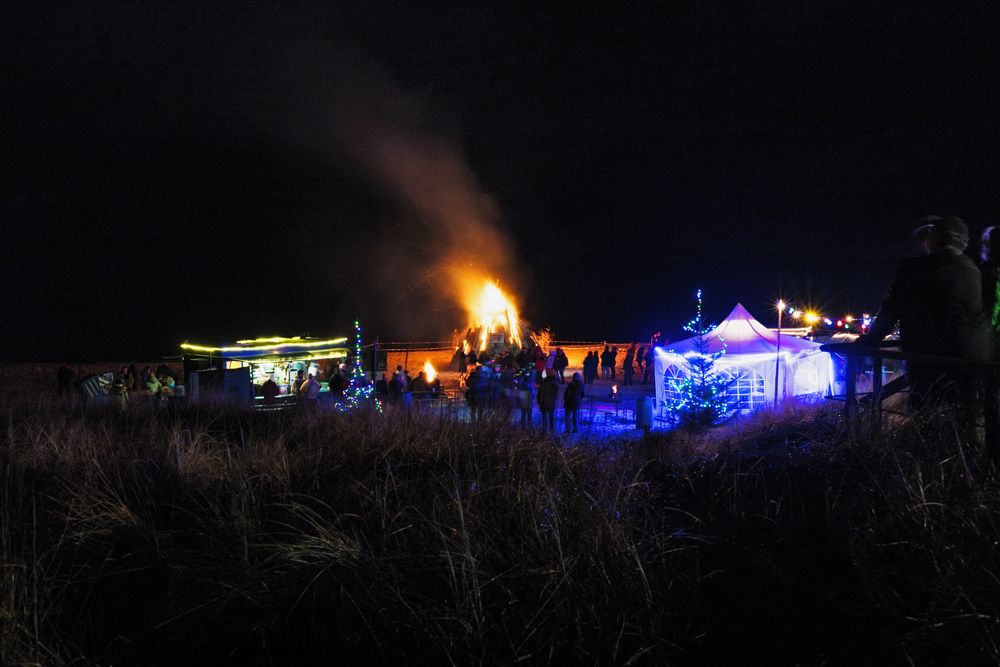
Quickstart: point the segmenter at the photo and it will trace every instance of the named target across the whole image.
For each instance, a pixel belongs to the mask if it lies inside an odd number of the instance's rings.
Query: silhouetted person
[[[941,218],[935,216],[924,220],[914,233],[915,240],[922,245],[925,254],[907,259],[902,262],[869,333],[859,339],[859,343],[876,345],[899,324],[901,350],[906,352],[946,356],[981,361],[989,359],[988,329],[982,301],[982,277],[975,263],[963,253],[968,241],[968,228],[962,219],[952,216]],[[947,390],[947,397],[968,405],[974,391],[975,372],[968,368],[908,361],[907,365],[911,386],[911,405],[919,407],[933,390]]]
[[[553,369],[555,372],[560,384],[564,383],[564,373],[569,364],[568,359],[561,347],[556,349],[555,356],[553,363]]]
[[[521,428],[526,429],[530,427],[531,423],[531,412],[533,408],[534,400],[534,383],[532,382],[530,369],[522,372],[517,376],[516,395],[518,408],[520,411],[520,422]]]
[[[570,425],[572,422],[572,432],[577,433],[578,421],[577,416],[584,397],[584,387],[582,383],[580,373],[574,373],[571,381],[564,393],[564,414],[565,428],[566,432],[570,432]]]
[[[612,346],[609,356],[611,378],[612,380],[616,379],[616,374],[617,358],[618,350],[617,346]]]
[[[650,345],[646,350],[645,357],[645,365],[642,384],[648,384],[654,369],[654,346]]]
[[[611,368],[612,364],[610,347],[606,344],[604,350],[600,355],[600,365],[601,377],[609,379],[611,378]]]
[[[280,392],[280,390],[276,382],[274,381],[273,376],[269,376],[261,386],[261,390],[264,405],[273,405],[276,403],[276,399]]]
[[[623,384],[627,386],[633,384],[633,376],[634,370],[633,366],[635,359],[635,344],[633,343],[628,346],[623,363]]]
[[[555,375],[548,375],[543,381],[538,391],[537,400],[541,414],[542,426],[543,431],[550,430],[554,431],[554,416],[556,409],[559,385],[556,379]]]

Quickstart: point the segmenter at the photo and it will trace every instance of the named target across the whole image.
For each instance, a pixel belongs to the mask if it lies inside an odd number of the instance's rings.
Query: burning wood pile
[[[500,288],[496,282],[488,280],[479,292],[466,305],[469,315],[470,324],[464,336],[457,342],[456,347],[461,347],[464,354],[485,352],[494,355],[513,347],[520,348],[524,347],[526,342],[530,343],[530,333],[520,319],[516,307]]]

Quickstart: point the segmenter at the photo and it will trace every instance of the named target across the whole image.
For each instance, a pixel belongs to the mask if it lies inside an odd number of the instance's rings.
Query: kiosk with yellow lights
[[[236,341],[233,345],[209,346],[186,342],[181,344],[188,395],[190,399],[221,398],[248,404],[263,405],[262,385],[270,378],[278,385],[277,405],[288,404],[293,398],[290,386],[300,371],[305,375],[312,375],[322,382],[321,401],[328,392],[326,382],[322,381],[328,367],[346,362],[349,350],[344,337],[330,339],[271,337]]]

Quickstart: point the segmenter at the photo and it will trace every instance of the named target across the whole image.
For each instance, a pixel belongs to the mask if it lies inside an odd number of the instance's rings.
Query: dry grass
[[[950,414],[930,411],[890,428],[864,427],[864,437],[845,430],[835,412],[820,410],[765,416],[699,437],[659,433],[639,443],[571,447],[491,421],[477,425],[403,415],[253,414],[215,405],[168,412],[93,410],[36,401],[5,405],[0,518],[0,664],[328,664],[331,656],[359,663],[508,664],[512,663],[699,664],[740,659],[776,664],[931,661],[996,662],[1000,597],[997,556],[1000,479],[971,446],[958,440]]]

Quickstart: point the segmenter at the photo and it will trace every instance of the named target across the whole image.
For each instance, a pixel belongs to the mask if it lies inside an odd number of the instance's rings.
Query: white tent
[[[829,354],[819,350],[819,343],[783,334],[779,335],[756,320],[741,304],[737,304],[727,318],[705,336],[708,353],[726,352],[715,361],[715,370],[728,375],[732,381],[727,392],[734,410],[748,412],[773,404],[775,398],[776,362],[778,366],[778,403],[790,397],[818,399],[831,393],[833,374],[832,360]],[[698,353],[696,337],[655,349],[654,360],[656,400],[657,411],[662,411],[676,395],[670,379],[685,377],[687,367],[686,358]]]

